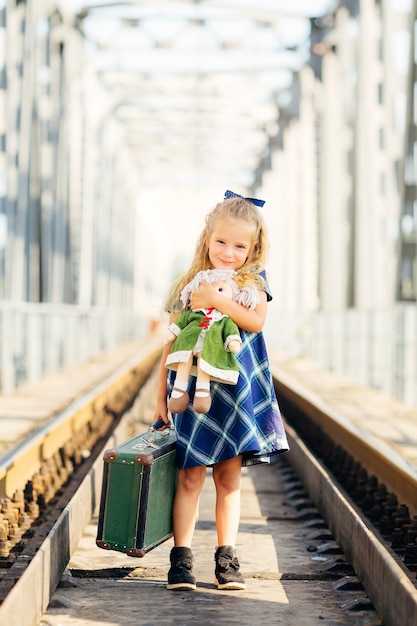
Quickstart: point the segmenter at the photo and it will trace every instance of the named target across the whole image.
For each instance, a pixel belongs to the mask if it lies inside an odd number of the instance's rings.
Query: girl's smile
[[[223,219],[221,218],[216,221],[215,227],[208,240],[208,253],[211,264],[214,269],[231,269],[236,270],[243,266],[245,262],[252,252],[253,240],[253,230],[250,225],[243,221],[237,220]]]

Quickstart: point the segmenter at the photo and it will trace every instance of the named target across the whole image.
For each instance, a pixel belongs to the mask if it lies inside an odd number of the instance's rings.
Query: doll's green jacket
[[[227,316],[223,316],[217,321],[212,322],[206,329],[203,320],[208,319],[203,311],[185,311],[169,328],[176,336],[170,352],[166,360],[165,366],[169,369],[176,371],[180,362],[188,362],[191,355],[200,355],[199,362],[199,367],[210,376],[210,380],[230,384],[236,384],[239,374],[237,361],[235,355],[226,348],[232,339],[241,340],[238,326]],[[197,367],[194,362],[190,375],[197,376]]]

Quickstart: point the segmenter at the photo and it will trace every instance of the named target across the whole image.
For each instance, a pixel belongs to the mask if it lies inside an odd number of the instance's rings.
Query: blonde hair
[[[241,221],[253,227],[253,247],[250,255],[241,268],[237,269],[234,279],[240,289],[252,284],[262,287],[264,283],[259,273],[265,266],[268,248],[266,228],[260,212],[256,206],[243,198],[238,197],[223,200],[215,206],[205,219],[206,224],[198,240],[193,260],[189,269],[172,287],[167,297],[164,309],[169,312],[178,309],[181,292],[185,285],[190,282],[197,273],[211,268],[208,252],[208,241],[215,228],[216,222],[220,219]]]

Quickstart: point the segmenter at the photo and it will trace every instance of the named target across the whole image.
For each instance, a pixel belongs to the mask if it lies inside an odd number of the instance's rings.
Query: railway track
[[[126,437],[126,425],[120,423],[135,401],[142,386],[150,374],[161,353],[160,341],[154,339],[145,344],[133,357],[75,400],[2,456],[0,467],[0,624],[16,624],[16,607],[23,604],[25,608],[24,624],[36,624],[68,560],[70,554],[91,516],[91,505],[98,487],[95,481],[97,460],[110,435],[116,442]],[[73,517],[70,503],[75,494],[82,507]]]
[[[273,371],[275,386],[286,421],[291,450],[290,461],[318,509],[366,590],[385,626],[407,626],[417,622],[417,468],[384,442],[353,423],[342,413],[324,401],[321,396],[304,387],[276,367]],[[366,406],[362,408],[366,416]]]
[[[149,376],[159,356],[160,349],[157,343],[144,350],[139,359],[116,372],[34,434],[31,439],[5,455],[0,470],[2,508],[0,520],[0,601],[0,624],[22,626],[35,626],[45,610],[75,547],[96,506],[99,491],[103,449],[127,438],[126,426],[122,416],[133,404],[143,383]],[[417,503],[417,469],[387,446],[357,427],[318,396],[284,373],[279,367],[273,367],[275,386],[286,421],[291,450],[287,457],[365,589],[385,626],[408,626],[417,622]],[[24,622],[16,621],[17,609],[23,602],[26,607]]]

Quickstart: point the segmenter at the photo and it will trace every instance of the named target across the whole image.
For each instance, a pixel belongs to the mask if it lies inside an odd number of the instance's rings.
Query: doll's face
[[[221,293],[227,298],[232,299],[233,297],[233,291],[232,287],[228,282],[224,281],[220,281],[212,283],[212,287],[217,291]]]

